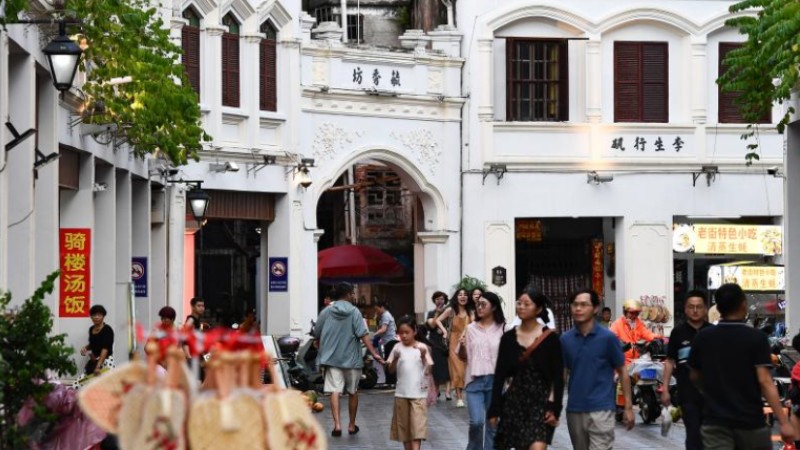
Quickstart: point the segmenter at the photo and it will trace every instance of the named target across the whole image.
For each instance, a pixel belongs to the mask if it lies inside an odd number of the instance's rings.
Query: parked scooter
[[[322,392],[324,384],[324,375],[317,361],[318,349],[313,338],[314,330],[316,324],[312,319],[310,332],[306,333],[311,337],[301,344],[300,338],[288,336],[278,339],[278,345],[287,367],[291,384],[293,388],[303,391],[313,389]],[[364,365],[359,385],[359,389],[372,389],[376,385],[378,376],[371,356],[362,343],[361,348]]]

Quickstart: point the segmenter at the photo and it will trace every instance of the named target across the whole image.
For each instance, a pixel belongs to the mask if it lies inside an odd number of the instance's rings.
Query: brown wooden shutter
[[[236,107],[240,106],[239,52],[239,35],[230,33],[224,33],[222,40],[222,93],[222,102],[223,106]]]
[[[516,121],[517,117],[516,108],[517,104],[515,96],[515,86],[514,81],[516,77],[514,60],[516,53],[516,40],[512,38],[506,38],[506,95],[506,121]]]
[[[198,27],[187,25],[182,27],[182,62],[189,81],[192,87],[199,97],[200,93],[200,31]]]
[[[740,108],[737,103],[737,99],[742,93],[738,91],[724,91],[718,84],[718,119],[719,123],[748,123],[741,115]],[[727,43],[721,42],[719,45],[719,54],[718,75],[720,76],[727,71],[727,67],[724,63],[724,59],[730,51],[741,47],[742,43]],[[772,123],[771,109],[767,108],[757,123]]]
[[[615,80],[614,98],[615,102],[615,122],[669,122],[668,98],[668,44],[661,42],[615,42],[614,46]]]
[[[277,54],[276,41],[272,39],[267,38],[261,40],[260,47],[260,109],[266,111],[277,111]]]
[[[615,41],[614,46],[614,108],[615,122],[636,122],[640,120],[641,98],[642,89],[641,80],[641,70],[640,45],[636,42],[623,42]]]
[[[668,43],[642,43],[642,122],[656,122],[665,123],[669,121],[668,106]]]
[[[559,110],[559,120],[564,121],[569,121],[569,84],[568,41],[564,41],[559,44]]]

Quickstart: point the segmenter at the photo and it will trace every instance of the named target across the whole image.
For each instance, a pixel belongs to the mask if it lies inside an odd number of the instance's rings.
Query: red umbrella
[[[343,245],[329,248],[318,252],[318,278],[332,280],[363,280],[399,277],[403,275],[403,267],[395,258],[379,249],[374,247],[362,245]]]

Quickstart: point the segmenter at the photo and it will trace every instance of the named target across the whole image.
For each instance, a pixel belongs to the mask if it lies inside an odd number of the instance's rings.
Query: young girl
[[[475,305],[469,293],[466,289],[460,288],[451,300],[450,304],[435,320],[436,326],[443,332],[443,339],[449,339],[449,354],[448,361],[451,386],[455,390],[457,400],[456,407],[463,408],[465,405],[463,399],[463,390],[465,386],[465,364],[456,353],[457,346],[467,326],[474,321],[474,315]],[[450,328],[449,333],[443,323],[450,318]]]
[[[410,316],[406,315],[397,320],[397,333],[401,342],[394,347],[387,361],[388,371],[397,373],[397,379],[390,439],[403,443],[405,450],[418,450],[421,446],[421,441],[427,438],[427,404],[428,388],[427,377],[433,364],[428,347],[416,340],[417,327],[414,319]]]

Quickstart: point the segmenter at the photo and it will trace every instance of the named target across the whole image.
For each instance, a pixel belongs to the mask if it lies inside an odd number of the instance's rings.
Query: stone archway
[[[407,293],[412,299],[410,308],[403,308],[404,312],[417,314],[418,320],[427,307],[426,299],[434,290],[446,287],[440,285],[442,276],[440,269],[447,254],[443,249],[448,242],[449,234],[441,230],[447,230],[446,204],[440,190],[432,183],[418,166],[396,150],[381,148],[363,148],[349,153],[346,158],[336,162],[335,170],[321,174],[315,182],[314,201],[314,223],[320,226],[319,208],[323,199],[323,195],[330,190],[337,189],[334,185],[352,167],[365,163],[374,163],[385,167],[400,178],[401,185],[411,194],[411,205],[414,211],[413,217],[416,221],[411,225],[410,262],[413,266],[413,288]],[[361,238],[356,243],[364,243]],[[330,245],[330,238],[325,244]]]

